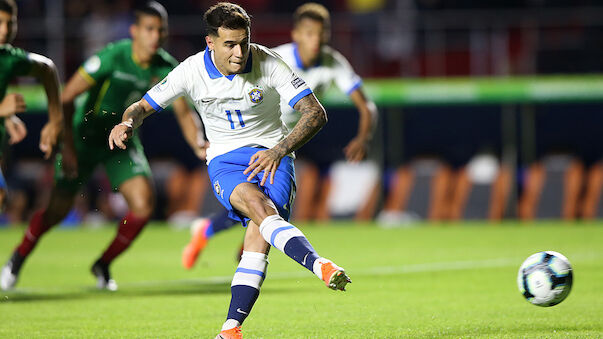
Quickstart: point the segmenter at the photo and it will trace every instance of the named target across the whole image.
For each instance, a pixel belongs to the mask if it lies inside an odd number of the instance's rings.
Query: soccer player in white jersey
[[[330,38],[330,16],[328,11],[323,5],[315,3],[307,3],[297,8],[293,16],[293,29],[291,33],[293,42],[273,48],[293,70],[297,74],[303,79],[319,98],[333,83],[341,91],[349,96],[360,114],[359,125],[357,134],[345,147],[344,152],[347,160],[356,162],[365,158],[377,115],[376,106],[368,100],[362,89],[362,81],[342,54],[327,45]],[[281,101],[282,118],[288,128],[292,128],[300,118],[300,112],[288,107],[285,102]]]
[[[306,3],[295,10],[293,17],[293,28],[291,35],[293,42],[273,48],[293,70],[297,74],[302,78],[319,98],[330,87],[335,84],[338,89],[349,96],[360,114],[358,130],[357,134],[347,145],[344,149],[345,158],[351,162],[357,162],[365,158],[376,120],[377,116],[377,109],[373,102],[368,100],[362,88],[362,80],[355,72],[343,55],[327,45],[330,38],[330,14],[324,6],[316,3]],[[191,229],[192,233],[191,240],[182,253],[182,263],[185,268],[191,269],[210,238],[220,232],[235,226],[236,222],[226,217],[226,213],[219,213],[209,218],[203,218],[193,221]],[[298,218],[303,219],[308,218],[315,203],[316,190],[320,187],[319,182],[314,182],[300,192],[297,206]],[[289,106],[287,100],[281,100],[282,119],[289,129],[293,128],[300,118],[301,113]],[[305,171],[301,175],[307,174],[307,178],[316,177],[312,173],[319,173],[317,166],[309,161],[305,161]]]
[[[240,6],[229,3],[217,3],[203,15],[207,31],[207,49],[186,59],[139,101],[132,105],[124,112],[122,122],[114,127],[109,137],[109,147],[125,149],[127,140],[147,116],[166,107],[179,96],[187,96],[195,105],[203,120],[210,145],[207,151],[208,170],[216,197],[229,211],[230,217],[240,221],[247,226],[242,257],[231,284],[232,296],[227,318],[217,338],[242,338],[241,326],[259,295],[260,287],[265,277],[269,248],[274,246],[321,278],[330,289],[343,290],[350,280],[343,269],[327,259],[320,257],[299,229],[288,222],[290,206],[294,198],[295,184],[292,152],[313,137],[327,121],[326,113],[308,86],[273,52],[262,46],[250,43],[250,18]],[[289,134],[281,119],[280,104],[281,97],[301,113],[301,117]]]

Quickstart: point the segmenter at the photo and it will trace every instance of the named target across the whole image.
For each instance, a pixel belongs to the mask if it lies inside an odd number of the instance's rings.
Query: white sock
[[[305,237],[300,230],[277,214],[266,217],[259,226],[261,234],[265,240],[267,242],[282,252],[284,252],[284,246],[291,238],[298,237]]]
[[[321,257],[317,259],[316,259],[313,265],[313,271],[316,276],[320,279],[322,279],[322,272],[321,268],[324,263],[331,262],[331,261],[325,258]]]
[[[238,321],[234,319],[227,319],[223,326],[222,327],[221,331],[223,331],[231,329],[240,325],[239,321]]]

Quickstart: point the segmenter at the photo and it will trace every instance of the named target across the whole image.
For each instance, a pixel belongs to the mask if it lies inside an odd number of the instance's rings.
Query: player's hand
[[[368,141],[358,137],[353,138],[344,149],[344,153],[348,161],[354,163],[358,162],[364,159],[367,153],[368,149]]]
[[[260,183],[261,186],[264,186],[269,175],[270,177],[270,184],[274,184],[274,177],[277,170],[280,164],[282,157],[275,150],[271,149],[266,149],[268,150],[263,150],[256,153],[250,158],[249,165],[242,174],[249,175],[246,181],[251,181],[256,175],[262,171],[264,171],[264,173]]]
[[[27,133],[27,129],[25,125],[22,120],[17,117],[13,115],[5,119],[5,127],[7,132],[9,136],[9,144],[13,145],[20,142],[26,137]]]
[[[22,95],[17,93],[8,93],[4,98],[0,104],[0,117],[8,117],[13,115],[19,113],[25,112],[26,106],[24,99]]]
[[[73,141],[64,140],[63,144],[63,148],[61,152],[62,158],[62,164],[61,166],[64,174],[67,178],[72,179],[76,178],[78,173],[77,157],[73,143]]]
[[[112,151],[116,147],[122,149],[126,149],[125,141],[127,141],[133,134],[133,127],[131,121],[125,121],[113,127],[109,137],[109,147]]]
[[[58,136],[62,129],[61,123],[53,122],[48,121],[41,131],[40,138],[39,148],[44,154],[44,159],[48,159],[50,158],[57,143]]]

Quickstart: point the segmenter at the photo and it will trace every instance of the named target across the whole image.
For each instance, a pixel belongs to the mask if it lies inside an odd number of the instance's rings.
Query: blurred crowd
[[[333,13],[332,44],[346,56],[362,77],[477,76],[560,73],[589,73],[602,71],[603,37],[603,12],[599,1],[541,0],[482,1],[420,0],[321,0]],[[299,200],[294,216],[301,220],[319,220],[342,217],[365,219],[376,217],[385,223],[396,224],[419,219],[447,220],[474,217],[498,219],[508,216],[534,217],[545,216],[576,218],[598,215],[598,193],[587,191],[599,177],[587,170],[598,168],[594,160],[581,168],[578,180],[572,155],[547,159],[543,151],[541,165],[536,170],[526,165],[524,174],[519,172],[521,192],[509,184],[506,176],[515,174],[501,164],[502,155],[499,146],[493,155],[474,154],[448,167],[445,157],[433,158],[420,156],[387,166],[389,170],[382,174],[380,161],[351,166],[336,162],[323,167],[313,176],[326,176],[330,179],[316,188],[312,196]],[[138,3],[133,0],[19,0],[19,33],[14,45],[50,56],[57,63],[63,81],[79,67],[84,60],[109,42],[128,36],[128,28],[132,20],[131,11]],[[158,197],[156,219],[171,219],[176,224],[186,224],[193,216],[211,214],[221,208],[212,196],[205,168],[200,161],[176,159],[168,152],[154,152],[151,145],[148,149]],[[30,217],[31,212],[45,205],[52,182],[52,166],[22,147],[14,150],[6,175],[10,190],[9,205],[0,220],[3,224],[23,223]],[[165,48],[179,60],[204,48],[201,13],[216,1],[164,1],[170,16],[170,36]],[[125,203],[119,194],[111,191],[107,178],[100,170],[78,197],[75,208],[64,223],[76,225],[83,221],[92,224],[119,219],[126,211]],[[302,1],[251,0],[240,2],[254,18],[252,39],[269,47],[290,41],[291,13]],[[558,174],[555,182],[561,201],[555,202],[534,197],[550,197],[542,174],[548,170]],[[350,178],[360,183],[356,191],[345,184]],[[310,174],[302,184],[306,188],[315,184]],[[565,179],[578,187],[567,193]],[[331,122],[337,124],[337,116],[346,116],[350,112],[339,112]],[[37,118],[32,117],[29,122],[35,131]],[[549,203],[549,207],[539,210],[539,203]],[[546,212],[555,209],[564,213],[556,215]]]
[[[319,0],[332,11],[332,45],[347,57],[362,77],[498,75],[556,73],[579,73],[602,70],[599,56],[603,53],[603,47],[601,34],[603,13],[599,1],[591,0],[577,1],[563,0],[553,1],[531,0],[495,1],[409,0]],[[72,73],[84,58],[97,51],[108,42],[128,36],[128,27],[131,21],[131,10],[140,0],[113,1],[69,0],[24,0],[20,2],[20,32],[15,43],[25,49],[52,56],[63,75]],[[174,1],[164,3],[170,15],[170,38],[166,47],[179,61],[204,47],[201,15],[214,1]],[[276,46],[289,40],[291,12],[304,1],[251,0],[240,2],[254,18],[253,40],[267,46]]]

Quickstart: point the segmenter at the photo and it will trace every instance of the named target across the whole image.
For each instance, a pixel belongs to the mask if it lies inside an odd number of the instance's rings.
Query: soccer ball
[[[518,287],[523,296],[530,302],[535,305],[544,307],[553,306],[560,303],[567,297],[571,290],[573,277],[572,272],[572,268],[567,258],[558,252],[550,251],[545,251],[531,255],[524,261],[519,270],[517,278]]]

